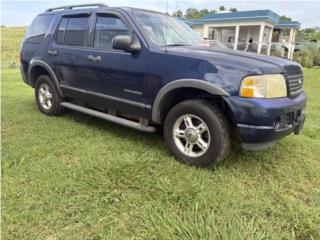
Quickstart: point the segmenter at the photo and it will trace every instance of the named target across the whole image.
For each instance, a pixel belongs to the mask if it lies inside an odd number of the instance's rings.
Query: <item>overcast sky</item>
[[[302,28],[320,26],[320,1],[276,1],[272,0],[266,1],[262,0],[250,1],[226,1],[204,0],[167,0],[141,0],[116,0],[98,1],[93,0],[93,2],[103,2],[111,6],[128,6],[155,10],[163,12],[168,11],[170,14],[178,8],[184,11],[188,8],[191,7],[199,9],[205,8],[212,9],[217,9],[223,4],[226,8],[235,7],[240,11],[245,10],[269,9],[280,15],[285,15],[290,17],[294,20],[298,21],[302,24]],[[36,15],[48,8],[63,5],[82,3],[90,3],[89,0],[54,1],[50,0],[34,1],[24,0],[16,1],[18,0],[5,1],[1,0],[1,25],[12,26],[25,26],[29,24]]]

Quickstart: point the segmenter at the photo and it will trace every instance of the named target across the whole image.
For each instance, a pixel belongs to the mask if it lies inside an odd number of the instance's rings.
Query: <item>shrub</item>
[[[298,51],[294,53],[294,60],[298,62],[304,67],[311,67],[318,66],[320,63],[320,44],[318,43],[304,43],[300,45],[300,51]]]

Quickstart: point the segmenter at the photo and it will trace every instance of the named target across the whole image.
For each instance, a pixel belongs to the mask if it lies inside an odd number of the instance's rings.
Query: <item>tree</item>
[[[193,19],[197,19],[201,18],[200,15],[199,11],[197,9],[193,8],[188,8],[186,11],[186,18]]]
[[[210,10],[209,14],[210,12],[210,14],[214,14],[218,11],[214,10]]]
[[[303,29],[298,32],[297,41],[300,42],[320,42],[320,31],[317,30],[317,28],[305,28],[307,29]]]
[[[226,9],[224,6],[220,6],[219,9],[219,11],[225,11]]]
[[[183,15],[183,13],[180,9],[178,10],[174,12],[173,11],[173,16],[178,17],[182,17]]]
[[[229,11],[233,12],[237,12],[238,11],[237,8],[230,8]]]
[[[310,40],[312,42],[320,42],[320,32],[315,32],[311,35]]]
[[[318,32],[316,28],[307,28],[305,29],[300,31],[299,36],[300,34],[300,37],[309,42],[320,42],[320,32]]]
[[[303,30],[305,33],[309,34],[313,34],[315,31],[315,29],[313,28],[307,28]]]
[[[280,21],[292,21],[292,19],[291,18],[284,15],[283,15],[281,16],[280,17]]]
[[[209,14],[209,10],[205,8],[203,10],[202,8],[199,12],[200,17],[202,18],[205,14]]]

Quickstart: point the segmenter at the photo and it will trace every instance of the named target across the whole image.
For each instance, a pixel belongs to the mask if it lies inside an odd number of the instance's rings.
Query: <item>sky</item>
[[[320,26],[320,0],[313,0],[305,1],[291,0],[281,1],[272,0],[266,1],[262,0],[250,1],[235,1],[197,0],[101,0],[92,1],[106,3],[110,6],[125,6],[149,9],[158,11],[171,13],[177,9],[185,10],[190,7],[198,9],[206,8],[211,9],[217,9],[222,5],[227,8],[236,7],[239,11],[244,10],[248,10],[269,9],[280,15],[285,15],[301,23],[301,27],[304,28]],[[25,26],[29,25],[35,16],[48,8],[62,5],[79,4],[88,3],[92,2],[88,0],[55,1],[49,0],[36,1],[32,0],[1,0],[1,25],[10,26]]]

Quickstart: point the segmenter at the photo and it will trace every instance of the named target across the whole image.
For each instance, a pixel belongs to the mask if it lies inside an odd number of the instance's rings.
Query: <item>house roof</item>
[[[269,21],[273,23],[278,23],[280,16],[270,10],[254,10],[252,11],[240,11],[236,12],[218,13],[208,14],[204,15],[203,20],[216,21],[223,21],[221,22],[230,21],[237,21],[241,20],[246,21],[251,20],[249,21],[260,20],[264,20]]]
[[[295,21],[281,21],[273,27],[276,29],[289,28],[299,29],[301,24],[299,23],[301,22]]]
[[[205,22],[201,19],[197,20],[185,18],[183,17],[178,18],[190,26],[203,25],[204,23]]]
[[[216,13],[208,14],[204,15],[202,19],[195,20],[191,19],[181,18],[185,23],[191,26],[202,25],[206,23],[215,23],[236,22],[261,21],[265,21],[269,22],[273,24],[278,28],[300,28],[300,23],[296,21],[286,22],[280,21],[280,16],[272,11],[270,10],[253,10],[251,11],[226,12],[220,13]]]

